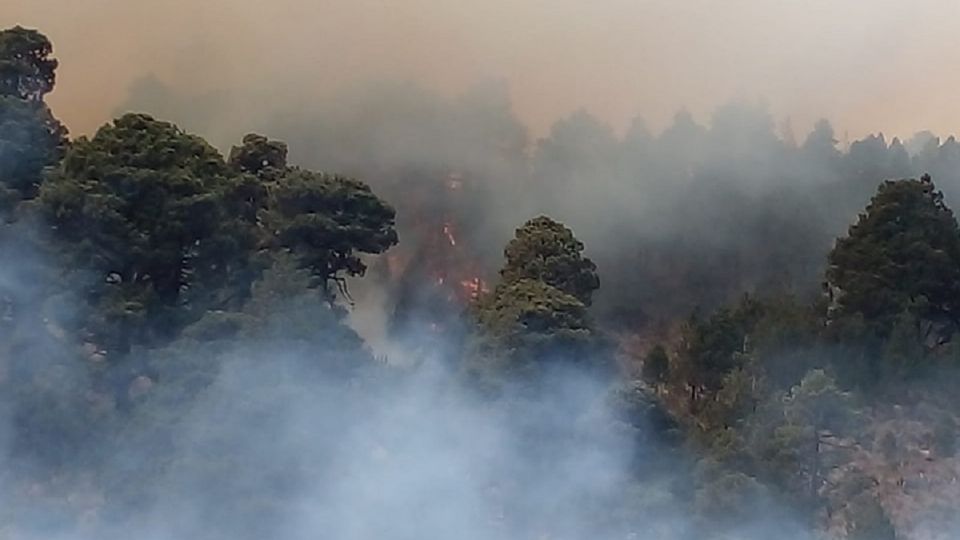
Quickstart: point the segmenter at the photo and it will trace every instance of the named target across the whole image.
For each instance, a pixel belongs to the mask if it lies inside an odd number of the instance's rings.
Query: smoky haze
[[[676,109],[685,106],[700,118],[731,98],[766,98],[776,118],[792,118],[792,128],[805,133],[819,116],[831,117],[840,132],[855,137],[878,131],[907,137],[920,126],[944,133],[960,122],[960,110],[951,90],[957,83],[956,70],[940,68],[960,63],[954,32],[960,6],[951,0],[801,1],[738,0],[719,4],[708,0],[667,1],[492,0],[484,2],[349,0],[280,0],[266,4],[244,0],[169,0],[64,2],[57,0],[8,0],[3,7],[2,22],[42,28],[53,40],[62,63],[57,90],[49,102],[75,134],[89,133],[112,116],[134,82],[150,74],[172,87],[192,93],[229,91],[238,103],[264,103],[292,98],[317,99],[358,81],[373,79],[411,79],[440,94],[455,95],[479,80],[505,80],[520,118],[540,134],[555,120],[582,106],[621,131],[639,113],[656,129],[666,126]],[[234,122],[249,123],[238,104]]]
[[[448,301],[482,277],[494,286],[504,246],[524,220],[543,213],[570,225],[598,265],[602,283],[590,310],[605,332],[657,331],[661,323],[733,302],[746,291],[815,295],[828,251],[882,180],[931,173],[952,204],[960,193],[960,144],[949,135],[960,123],[956,89],[954,28],[960,6],[947,0],[853,2],[736,0],[728,2],[548,1],[232,1],[6,0],[1,22],[39,28],[52,39],[61,66],[50,106],[79,137],[127,110],[144,111],[205,137],[224,151],[251,130],[288,143],[292,165],[356,176],[396,208],[400,244],[370,262],[370,272],[349,286],[356,300],[346,328],[332,309],[296,282],[290,297],[285,273],[258,281],[244,310],[244,332],[215,340],[194,327],[165,346],[136,353],[135,363],[111,373],[91,393],[85,373],[73,373],[59,328],[47,323],[43,294],[28,287],[44,257],[23,247],[0,272],[0,288],[32,323],[19,339],[40,350],[14,366],[9,380],[39,386],[45,393],[0,396],[0,514],[22,538],[118,538],[135,529],[148,538],[506,538],[681,539],[716,527],[690,514],[715,500],[697,493],[713,464],[689,454],[640,388],[563,368],[545,374],[541,386],[487,401],[462,380],[464,300]],[[752,514],[729,517],[718,537],[807,539],[809,526],[780,496],[747,482],[739,505]],[[93,411],[94,420],[72,415],[56,430],[84,441],[82,453],[64,445],[14,444],[19,417],[51,409]],[[57,300],[66,320],[77,298]],[[97,371],[101,353],[80,350]],[[120,422],[101,410],[124,409]],[[23,236],[12,228],[0,244]],[[116,394],[121,405],[97,401]]]

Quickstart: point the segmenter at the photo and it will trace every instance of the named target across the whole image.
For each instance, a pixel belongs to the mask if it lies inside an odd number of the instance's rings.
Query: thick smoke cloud
[[[265,365],[240,361],[229,365],[184,420],[177,439],[185,466],[173,468],[162,487],[155,512],[161,537],[246,537],[255,529],[262,535],[293,539],[326,536],[347,539],[440,537],[477,538],[527,538],[545,534],[559,538],[579,538],[606,527],[619,538],[640,524],[593,522],[590,516],[612,503],[626,478],[632,446],[596,401],[603,393],[579,376],[560,376],[553,381],[561,384],[535,400],[502,407],[473,402],[457,390],[453,378],[428,368],[402,380],[364,387],[365,396],[342,385],[317,382],[306,388],[299,373],[279,375]],[[207,452],[237,460],[247,466],[230,474],[229,485],[213,483],[206,467],[190,468],[190,460],[206,465]],[[263,490],[279,499],[262,501],[276,508],[256,508],[257,522],[246,521],[244,509],[221,501],[244,498],[250,490]]]
[[[506,387],[495,401],[474,391],[440,353],[379,365],[332,316],[300,304],[309,294],[278,304],[262,323],[266,333],[201,343],[191,331],[168,347],[125,359],[154,377],[96,381],[98,354],[57,331],[55,320],[31,327],[41,293],[31,284],[56,262],[43,258],[21,224],[4,226],[4,250],[17,248],[17,264],[5,264],[0,272],[0,297],[4,305],[3,395],[0,419],[4,535],[11,538],[81,540],[139,537],[153,540],[328,537],[349,540],[434,538],[503,539],[683,539],[702,526],[690,518],[690,460],[642,394],[572,368],[547,369],[536,382]],[[764,514],[732,526],[733,534],[764,539],[775,524],[781,537],[806,538],[769,495],[753,503],[768,506]],[[315,342],[328,342],[327,348],[303,347],[290,321],[307,319]],[[23,418],[47,430],[24,440]],[[127,402],[110,401],[103,385],[112,386]],[[19,449],[4,434],[19,431]],[[63,423],[38,420],[45,413]]]
[[[332,538],[364,540],[375,538],[636,538],[676,536],[689,528],[672,493],[672,472],[681,470],[682,458],[670,455],[642,418],[615,415],[606,383],[577,372],[559,370],[546,375],[539,385],[492,403],[469,391],[439,358],[419,358],[419,369],[386,368],[355,377],[335,376],[317,366],[329,360],[323,353],[308,357],[279,340],[273,343],[219,343],[210,355],[194,356],[183,343],[160,352],[159,384],[148,388],[132,416],[118,415],[105,424],[93,418],[82,426],[86,438],[67,432],[47,433],[76,443],[59,455],[32,456],[3,448],[5,530],[13,538],[103,539],[137,537],[159,540],[178,538]],[[4,395],[3,433],[31,405],[88,407],[90,396],[74,396],[71,389],[89,386],[79,373],[60,373],[61,385],[44,387],[44,396]],[[39,332],[33,341],[61,346],[56,337]],[[49,374],[51,366],[43,365],[33,375]],[[643,495],[634,500],[622,498],[632,490]],[[352,361],[364,362],[367,356],[359,350]],[[202,388],[197,395],[183,394],[185,388]],[[636,470],[646,471],[640,485]]]

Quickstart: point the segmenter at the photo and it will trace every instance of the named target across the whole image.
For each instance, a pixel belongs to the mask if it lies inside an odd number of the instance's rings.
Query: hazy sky
[[[227,87],[260,96],[321,95],[354,79],[406,77],[450,95],[483,78],[508,80],[519,115],[539,133],[553,120],[582,106],[621,129],[639,112],[658,129],[684,104],[701,120],[719,103],[734,98],[763,99],[780,120],[789,116],[796,131],[805,132],[816,117],[828,116],[842,133],[859,136],[868,132],[907,135],[925,127],[943,133],[960,131],[960,2],[955,0],[471,0],[2,0],[0,26],[19,24],[42,29],[53,41],[62,64],[57,90],[50,100],[56,112],[77,133],[87,132],[106,121],[125,96],[131,81],[150,73],[174,87],[195,92]]]

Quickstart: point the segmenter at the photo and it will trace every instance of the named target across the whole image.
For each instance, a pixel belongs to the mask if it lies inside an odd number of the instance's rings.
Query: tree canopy
[[[96,272],[92,297],[111,318],[130,321],[146,317],[151,320],[167,319],[197,300],[200,291],[223,290],[248,261],[246,256],[254,245],[253,224],[230,214],[227,202],[239,184],[218,152],[199,137],[186,134],[174,125],[142,114],[129,114],[100,129],[92,139],[82,138],[74,142],[61,165],[40,190],[43,210],[59,235],[73,246],[80,266]]]
[[[473,308],[481,341],[484,346],[483,356],[500,359],[508,370],[541,366],[545,363],[570,362],[593,366],[605,366],[607,361],[599,336],[594,329],[588,313],[589,296],[600,286],[595,267],[590,260],[582,257],[583,244],[564,225],[542,215],[529,221],[516,231],[516,236],[505,248],[505,266],[500,272],[501,278],[494,290],[480,297]]]
[[[529,221],[516,231],[516,237],[509,242],[504,252],[506,263],[501,272],[502,279],[507,283],[523,279],[539,280],[576,298],[586,305],[590,305],[593,292],[599,288],[600,284],[595,263],[582,255],[585,246],[575,237],[570,229],[546,216],[540,216]]]
[[[39,101],[55,87],[55,72],[59,62],[51,56],[53,48],[49,39],[38,31],[16,26],[10,29],[0,31],[0,96],[11,96],[30,101]]]
[[[365,274],[366,266],[359,254],[380,254],[397,243],[398,239],[394,226],[395,210],[377,197],[367,185],[354,179],[297,169],[291,169],[271,187],[267,211],[264,215],[264,221],[272,236],[270,243],[293,253],[325,288],[334,283],[343,284],[343,274],[357,276]]]
[[[847,320],[858,316],[874,334],[888,336],[901,313],[908,311],[929,324],[927,331],[941,334],[932,337],[947,339],[960,323],[960,232],[955,217],[928,175],[918,180],[885,181],[845,238],[839,239],[829,255],[826,277],[832,300],[828,316],[832,320]]]
[[[585,306],[578,299],[541,281],[529,279],[520,279],[499,285],[479,312],[478,320],[485,329],[495,335],[502,346],[524,358],[546,358],[552,355],[565,355],[593,339],[593,332],[589,325]]]
[[[147,333],[136,339],[149,339],[153,332],[171,332],[203,315],[204,310],[237,306],[249,294],[249,285],[276,249],[289,252],[311,273],[332,299],[329,282],[341,282],[343,275],[360,275],[366,270],[359,253],[381,253],[397,242],[393,209],[373,194],[367,185],[349,178],[287,167],[285,161],[286,145],[255,135],[246,136],[242,147],[234,149],[229,163],[203,139],[186,133],[174,125],[143,114],[129,114],[100,129],[92,139],[77,139],[41,191],[42,209],[60,236],[71,245],[79,267],[93,271],[91,299],[108,321],[119,325],[129,337],[131,326]],[[139,321],[155,321],[142,329]]]
[[[241,145],[232,147],[228,161],[231,167],[240,172],[252,174],[270,179],[277,174],[282,174],[287,168],[287,157],[288,149],[285,143],[278,141],[272,141],[262,135],[250,133],[244,136]],[[268,174],[272,171],[273,175]]]
[[[16,27],[11,29],[0,31],[0,212],[7,213],[20,201],[34,197],[41,182],[42,170],[59,162],[67,143],[67,130],[54,116],[43,101],[43,96],[53,88],[56,60],[48,58],[53,49],[46,37],[35,31]]]
[[[36,194],[42,179],[42,173],[45,168],[55,165],[61,158],[67,145],[66,129],[43,103],[26,101],[12,96],[0,96],[0,211],[5,207],[8,209],[21,200],[33,198]]]

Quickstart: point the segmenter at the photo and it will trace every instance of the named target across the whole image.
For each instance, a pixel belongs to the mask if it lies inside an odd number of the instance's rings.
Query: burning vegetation
[[[470,214],[464,211],[470,204],[469,198],[481,191],[479,187],[471,185],[461,174],[451,173],[437,176],[436,182],[423,182],[420,193],[397,193],[397,199],[412,219],[400,222],[400,235],[411,240],[406,248],[401,246],[391,252],[381,264],[385,264],[387,280],[384,285],[390,292],[395,309],[392,318],[392,328],[395,336],[405,336],[414,329],[410,325],[440,333],[457,322],[466,308],[489,290],[487,269],[471,245],[481,240],[470,234],[471,228]]]

